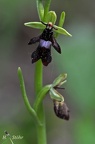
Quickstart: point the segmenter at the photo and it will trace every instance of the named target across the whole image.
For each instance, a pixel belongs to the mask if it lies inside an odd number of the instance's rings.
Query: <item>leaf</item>
[[[41,124],[41,123],[36,112],[35,111],[31,106],[26,93],[25,85],[23,76],[22,71],[20,67],[18,67],[18,71],[16,72],[18,72],[18,76],[20,84],[21,92],[22,92],[22,96],[26,107],[28,111],[29,111],[33,118],[35,122],[39,124],[40,126]]]

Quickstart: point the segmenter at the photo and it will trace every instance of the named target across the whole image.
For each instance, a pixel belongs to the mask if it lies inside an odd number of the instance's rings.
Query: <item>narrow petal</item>
[[[55,38],[53,36],[52,41],[52,45],[55,49],[57,52],[61,54],[61,50],[60,46],[57,42]]]
[[[36,37],[35,37],[30,40],[28,44],[28,45],[33,44],[40,41],[40,36]]]

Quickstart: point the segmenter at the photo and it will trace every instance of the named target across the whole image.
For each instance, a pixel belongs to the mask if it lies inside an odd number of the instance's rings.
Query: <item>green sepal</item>
[[[58,30],[53,30],[57,33],[62,34],[69,36],[73,36],[63,28],[55,25],[53,26]]]
[[[59,22],[58,26],[60,27],[64,27],[63,26],[65,19],[65,12],[63,11],[60,16]],[[55,37],[58,37],[59,33],[57,33],[56,32]]]
[[[58,101],[64,101],[64,97],[57,91],[53,88],[51,88],[49,92],[51,99]]]
[[[59,87],[65,83],[66,82],[67,74],[65,73],[66,74],[61,74],[53,81],[52,86],[53,87]]]
[[[40,22],[26,22],[28,23],[24,23],[24,25],[32,28],[41,29],[45,29],[43,28],[47,27]]]
[[[49,23],[47,22],[52,22],[52,24],[55,24],[57,19],[57,16],[55,12],[53,11],[49,11],[47,15],[47,21],[45,22]]]

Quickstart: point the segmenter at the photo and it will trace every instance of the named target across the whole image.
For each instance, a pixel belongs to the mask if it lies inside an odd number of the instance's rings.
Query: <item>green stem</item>
[[[40,60],[36,63],[35,74],[35,90],[36,98],[35,103],[37,104],[34,104],[38,107],[39,105],[39,107],[36,112],[39,119],[42,124],[40,127],[40,125],[36,125],[37,127],[37,134],[38,144],[47,144],[46,137],[46,131],[45,120],[45,116],[43,104],[43,98],[46,94],[44,92],[44,96],[43,93],[40,92],[42,90],[42,84],[43,80],[42,73],[43,75],[43,71],[42,67],[43,68],[41,60]],[[48,12],[51,0],[47,0],[45,7],[45,10],[43,6],[42,0],[36,0],[38,13],[39,17],[40,20],[45,21],[46,16]],[[40,93],[40,94],[39,96],[39,91]]]
[[[42,76],[43,72],[43,66],[41,60],[40,60],[36,62],[35,73],[35,81],[34,79],[35,91],[36,97],[37,97],[39,92],[42,88],[43,78]]]
[[[46,127],[45,120],[45,116],[43,104],[42,102],[39,107],[39,109],[37,113],[38,116],[42,124],[43,125],[37,125],[37,136],[38,144],[47,144],[46,135]]]
[[[43,105],[43,104],[41,101],[39,108],[37,112],[36,112],[39,119],[42,125],[36,125],[37,131],[37,136],[38,144],[46,144],[47,143],[46,140],[46,132],[45,119],[45,115]],[[39,95],[38,94],[42,88],[43,77],[42,79],[43,70],[42,68],[43,68],[41,60],[40,60],[36,63],[35,72],[35,87],[36,99],[37,99]]]

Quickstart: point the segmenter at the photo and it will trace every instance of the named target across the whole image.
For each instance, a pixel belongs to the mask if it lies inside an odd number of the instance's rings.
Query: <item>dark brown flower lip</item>
[[[62,102],[56,101],[54,99],[53,103],[54,101],[54,111],[57,117],[58,117],[65,120],[69,120],[70,117],[69,112],[70,112],[68,106],[67,108],[66,102],[65,104],[62,100]]]

